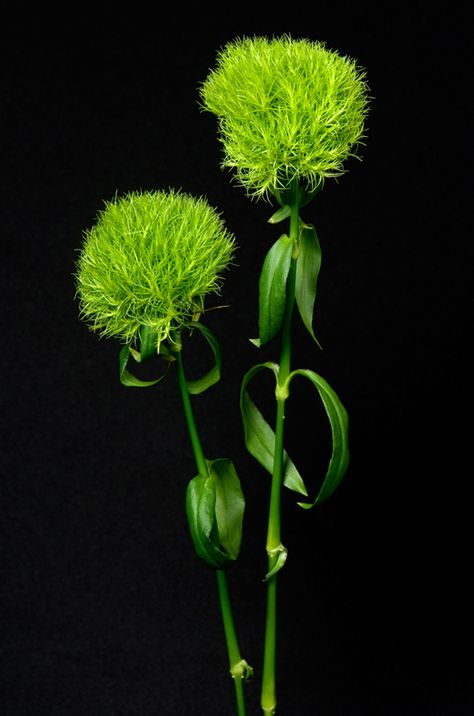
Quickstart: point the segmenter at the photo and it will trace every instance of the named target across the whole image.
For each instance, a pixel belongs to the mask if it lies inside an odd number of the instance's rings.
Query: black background
[[[317,226],[323,251],[316,324],[322,352],[296,323],[293,365],[317,370],[334,386],[350,412],[352,463],[343,484],[327,504],[307,513],[298,509],[291,493],[285,494],[283,535],[290,555],[280,580],[279,709],[280,714],[468,714],[473,707],[470,573],[472,569],[469,365],[471,230],[468,220],[470,52],[466,18],[452,6],[426,11],[420,2],[394,11],[391,5],[335,5],[311,9],[261,7],[261,20],[249,9],[111,8],[105,18],[70,8],[68,16],[15,18],[2,24],[2,259],[1,562],[1,713],[5,716],[165,716],[233,713],[233,689],[229,680],[213,575],[193,554],[183,508],[184,487],[195,471],[174,378],[151,390],[125,390],[117,380],[117,343],[99,340],[78,320],[72,273],[84,228],[91,226],[104,200],[130,190],[178,188],[208,198],[223,214],[239,243],[238,264],[228,275],[221,301],[231,308],[208,313],[207,324],[220,338],[224,361],[222,383],[193,402],[207,456],[234,458],[248,500],[241,559],[229,576],[242,653],[256,668],[256,679],[247,687],[249,714],[258,713],[264,609],[265,531],[269,478],[244,450],[238,407],[239,384],[245,370],[262,359],[278,359],[277,340],[260,353],[246,340],[256,334],[258,277],[263,257],[280,230],[265,223],[273,208],[249,201],[219,164],[221,157],[214,117],[199,111],[197,87],[214,63],[217,48],[239,35],[285,33],[317,40],[354,57],[367,69],[373,98],[363,162],[351,161],[346,176],[330,183],[302,215]],[[309,482],[315,485],[328,457],[328,431],[315,395],[297,383],[288,405],[287,446]],[[198,375],[206,367],[209,355],[196,338],[188,352],[188,373]],[[254,394],[270,419],[273,410],[272,383],[264,377]]]

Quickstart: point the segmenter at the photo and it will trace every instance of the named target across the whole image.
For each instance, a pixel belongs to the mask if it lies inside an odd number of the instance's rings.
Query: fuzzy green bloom
[[[225,46],[218,55],[217,65],[200,88],[204,108],[218,115],[221,138],[225,152],[223,165],[234,168],[238,179],[251,195],[261,196],[287,189],[294,179],[304,182],[309,190],[316,190],[327,178],[343,174],[343,164],[364,136],[364,121],[367,113],[368,91],[364,73],[352,59],[325,48],[324,43],[285,37],[271,39],[260,37],[238,39]]]
[[[220,273],[230,264],[235,248],[234,237],[225,227],[220,215],[203,199],[172,191],[164,192],[132,193],[106,204],[104,210],[99,213],[96,224],[85,233],[85,241],[78,260],[76,276],[81,316],[91,328],[106,336],[115,336],[128,343],[136,339],[141,326],[145,326],[157,333],[157,346],[170,335],[170,331],[186,322],[203,309],[205,294],[219,292],[221,285]]]

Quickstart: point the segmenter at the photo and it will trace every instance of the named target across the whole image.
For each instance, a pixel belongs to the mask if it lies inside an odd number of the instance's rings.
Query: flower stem
[[[225,572],[221,570],[216,570],[218,588],[220,604],[226,640],[231,674],[234,681],[237,707],[237,712],[239,716],[245,716],[246,713],[243,683],[245,676],[245,668],[241,657],[235,629]]]
[[[286,391],[277,391],[277,404],[275,438],[275,446],[266,547],[268,556],[268,570],[269,574],[275,567],[281,550],[281,491],[283,479],[284,430]],[[267,578],[267,604],[261,701],[262,712],[267,716],[272,716],[276,709],[276,637],[277,615],[277,572]],[[296,265],[298,259],[292,258],[287,281],[285,310],[282,327],[282,337],[278,383],[278,387],[283,387],[291,370],[291,328],[295,299]],[[290,216],[290,237],[295,247],[298,241],[299,225],[299,214],[298,191],[296,193]]]
[[[226,575],[222,570],[216,570],[218,591],[231,674],[234,682],[235,688],[237,711],[237,716],[246,716],[243,682],[245,675],[245,668],[241,665],[245,664],[241,657],[233,618],[228,589]],[[189,392],[187,387],[182,358],[182,350],[176,353],[177,372],[180,391],[185,415],[186,423],[194,454],[197,470],[200,475],[208,475],[207,463],[199,436],[192,409]]]
[[[176,353],[178,381],[185,415],[186,423],[195,459],[197,470],[200,475],[208,475],[208,470],[207,463],[203,451],[192,409],[189,392],[187,388],[186,379],[183,366],[182,357],[182,349]]]

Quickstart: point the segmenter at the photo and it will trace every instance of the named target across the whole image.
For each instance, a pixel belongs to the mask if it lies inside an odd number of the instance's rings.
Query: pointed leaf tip
[[[303,322],[310,335],[320,348],[320,344],[315,335],[313,327],[314,308],[316,296],[317,283],[321,265],[321,247],[314,226],[303,224],[301,229],[300,240],[300,250],[297,261],[296,275],[295,294],[297,307]]]
[[[291,207],[288,205],[284,205],[279,209],[268,219],[268,223],[272,224],[276,224],[290,217],[291,211]]]

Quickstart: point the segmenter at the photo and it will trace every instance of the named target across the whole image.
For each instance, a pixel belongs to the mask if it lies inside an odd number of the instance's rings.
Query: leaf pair
[[[349,462],[348,439],[348,415],[336,393],[321,376],[310,370],[301,369],[292,371],[283,385],[278,387],[281,393],[289,396],[290,384],[295,376],[301,376],[310,380],[317,390],[321,399],[330,423],[332,438],[332,453],[323,483],[312,502],[299,502],[300,507],[309,508],[326,500],[334,491],[343,477]],[[241,389],[241,408],[246,448],[271,475],[273,470],[275,447],[275,434],[249,395],[247,388],[249,383],[260,370],[269,369],[273,372],[278,386],[279,366],[274,363],[266,362],[252,367],[244,377]],[[308,494],[304,481],[288,454],[284,450],[283,477],[284,486],[305,496]]]
[[[279,367],[277,363],[265,362],[251,368],[244,377],[241,388],[240,401],[245,443],[248,450],[267,471],[272,475],[273,469],[275,446],[275,436],[274,432],[252,400],[248,392],[247,387],[256,374],[263,370],[268,369],[274,373],[276,384],[278,381]],[[284,483],[286,487],[303,495],[308,495],[305,485],[298,471],[286,452],[284,451],[283,462]]]
[[[186,494],[186,510],[192,539],[197,553],[210,567],[217,569],[225,569],[237,559],[239,553],[242,535],[242,528],[245,503],[238,476],[231,460],[223,458],[208,462],[208,474],[195,477],[189,482]]]
[[[301,223],[297,245],[286,235],[282,235],[272,246],[266,256],[259,281],[259,339],[253,342],[260,346],[265,345],[276,335],[282,324],[286,303],[287,282],[292,260],[296,262],[295,293],[296,303],[301,317],[305,326],[312,337],[319,345],[313,330],[313,316],[317,285],[321,262],[321,249],[314,226]],[[286,210],[290,208],[284,206],[274,216],[282,214],[278,221],[288,217]]]
[[[130,373],[127,367],[130,356],[139,364],[157,353],[157,334],[144,325],[140,331],[140,350],[138,351],[129,345],[122,346],[119,356],[119,373],[121,383],[127,387],[150,387],[161,381],[167,374],[169,367],[169,362],[164,374],[155,380],[142,380]],[[205,338],[213,353],[214,363],[211,369],[203,376],[197,380],[187,381],[187,388],[190,394],[199,394],[220,380],[221,370],[221,353],[219,344],[217,339],[209,329],[199,322],[189,322],[182,325],[192,331],[197,330]],[[160,354],[168,361],[173,360],[172,352],[162,344],[160,348]]]

